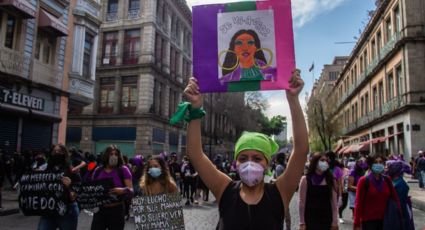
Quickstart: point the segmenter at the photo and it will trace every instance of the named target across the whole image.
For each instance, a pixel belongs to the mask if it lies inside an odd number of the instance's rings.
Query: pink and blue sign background
[[[292,70],[295,68],[295,58],[291,6],[291,0],[270,0],[266,1],[255,1],[220,4],[193,6],[193,72],[198,81],[201,92],[230,92],[247,91],[270,90],[279,90],[289,88],[289,82]],[[218,66],[217,13],[244,11],[267,10],[274,9],[277,73],[278,77],[276,81],[254,81],[232,82],[220,83],[219,79]]]

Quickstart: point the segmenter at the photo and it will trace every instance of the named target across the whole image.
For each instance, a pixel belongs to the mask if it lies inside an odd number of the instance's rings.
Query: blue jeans
[[[422,188],[424,188],[425,182],[425,170],[421,170],[423,171],[419,171],[418,174],[419,187]]]
[[[55,230],[58,228],[61,230],[76,230],[78,222],[79,210],[78,206],[76,202],[74,202],[68,206],[68,211],[65,216],[57,217],[42,216],[40,219],[38,226],[38,230]]]

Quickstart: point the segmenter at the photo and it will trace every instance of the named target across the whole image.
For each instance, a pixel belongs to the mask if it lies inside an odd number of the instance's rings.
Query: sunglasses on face
[[[236,40],[235,43],[236,46],[242,46],[244,43],[244,41],[240,40]],[[249,40],[245,43],[247,43],[247,45],[251,46],[255,45],[255,41],[253,40]]]

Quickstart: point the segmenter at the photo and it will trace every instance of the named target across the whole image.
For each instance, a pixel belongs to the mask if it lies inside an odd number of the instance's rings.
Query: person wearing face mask
[[[319,230],[324,229],[338,229],[338,207],[337,203],[338,189],[338,184],[329,167],[328,157],[326,155],[316,152],[310,162],[307,175],[302,177],[299,188],[299,202],[300,230],[309,229],[307,230],[315,229]]]
[[[184,166],[182,166],[182,172],[184,176],[183,180],[184,186],[184,196],[186,197],[186,201],[185,205],[189,205],[194,203],[194,197],[196,190],[196,177],[198,174],[195,170],[192,164],[188,159],[185,165],[184,163]]]
[[[389,199],[393,199],[397,204],[400,207],[398,196],[390,179],[382,174],[384,170],[385,159],[379,155],[374,157],[369,157],[367,161],[370,171],[370,173],[361,178],[358,183],[357,188],[354,219],[354,229],[359,230],[359,229],[366,230],[383,230],[384,217]]]
[[[176,185],[170,174],[169,168],[167,167],[166,163],[163,158],[156,156],[148,160],[142,177],[140,181],[140,195],[155,195],[167,193],[174,193],[179,192]]]
[[[62,178],[62,182],[64,185],[64,192],[66,195],[67,213],[63,216],[58,217],[46,216],[41,216],[38,226],[38,230],[46,230],[65,229],[76,230],[78,222],[79,210],[78,205],[76,201],[76,193],[72,189],[72,185],[77,184],[81,182],[81,178],[79,174],[72,172],[72,167],[70,162],[68,150],[65,146],[60,144],[55,144],[52,149],[51,154],[47,162],[46,171],[64,172],[64,177]]]
[[[363,176],[364,176],[368,166],[366,162],[366,158],[362,157],[356,161],[354,166],[349,173],[348,182],[348,189],[349,203],[349,207],[352,211],[352,215],[354,219],[354,212],[356,196],[357,186],[359,179]]]
[[[398,160],[391,160],[386,162],[386,164],[388,169],[387,174],[391,179],[397,193],[399,200],[403,218],[403,224],[404,230],[414,230],[414,225],[413,216],[410,197],[409,196],[409,187],[406,181],[404,180],[403,175],[405,173],[411,174],[411,169],[409,165],[405,162],[401,160],[397,159]]]
[[[44,153],[40,152],[35,156],[34,161],[31,167],[33,171],[37,172],[38,171],[42,171],[46,170],[47,166],[47,162]]]
[[[192,77],[184,91],[185,96],[190,103],[187,107],[182,104],[183,108],[188,110],[189,114],[186,120],[189,124],[187,131],[187,153],[194,167],[206,185],[212,192],[219,205],[219,217],[218,230],[237,229],[241,230],[250,229],[266,229],[270,230],[283,228],[285,207],[289,207],[289,203],[298,185],[308,153],[308,136],[305,121],[298,97],[303,87],[304,83],[300,76],[300,71],[295,69],[289,87],[286,91],[286,96],[291,112],[294,129],[293,136],[294,148],[284,173],[277,178],[274,184],[264,183],[264,176],[272,157],[277,151],[279,146],[269,136],[254,132],[244,132],[235,144],[234,155],[237,171],[242,181],[234,181],[228,176],[219,170],[202,151],[201,118],[205,114],[201,109],[203,99],[196,79]]]
[[[103,166],[97,167],[93,173],[92,180],[97,180],[111,178],[115,187],[110,190],[111,196],[117,196],[117,202],[100,207],[98,212],[94,214],[91,226],[91,230],[99,230],[112,229],[117,230],[124,229],[125,223],[125,201],[130,199],[133,195],[132,176],[129,169],[124,164],[121,152],[115,145],[107,147],[102,156],[102,160]]]

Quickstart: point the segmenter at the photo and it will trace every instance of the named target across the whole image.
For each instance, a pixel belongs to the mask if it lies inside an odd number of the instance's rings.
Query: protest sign
[[[113,203],[118,201],[116,196],[114,197],[109,194],[109,192],[114,186],[112,178],[97,180],[95,181],[85,182],[79,185],[73,187],[73,188],[77,194],[77,201],[81,209],[89,209],[104,206],[104,205]]]
[[[181,197],[179,193],[174,193],[172,194],[163,194],[152,196],[140,196],[133,198],[133,213],[134,211],[136,230],[164,229],[172,229],[185,230],[182,206],[181,201]]]
[[[264,90],[276,90],[289,88],[289,80],[291,76],[291,72],[295,67],[295,60],[291,8],[291,0],[255,1],[193,6],[193,72],[198,81],[201,92],[230,92]]]
[[[65,200],[67,199],[64,186],[62,180],[64,173],[62,172],[32,172],[23,175],[20,180],[19,207],[25,215],[46,216],[63,216],[67,211],[67,206]]]

